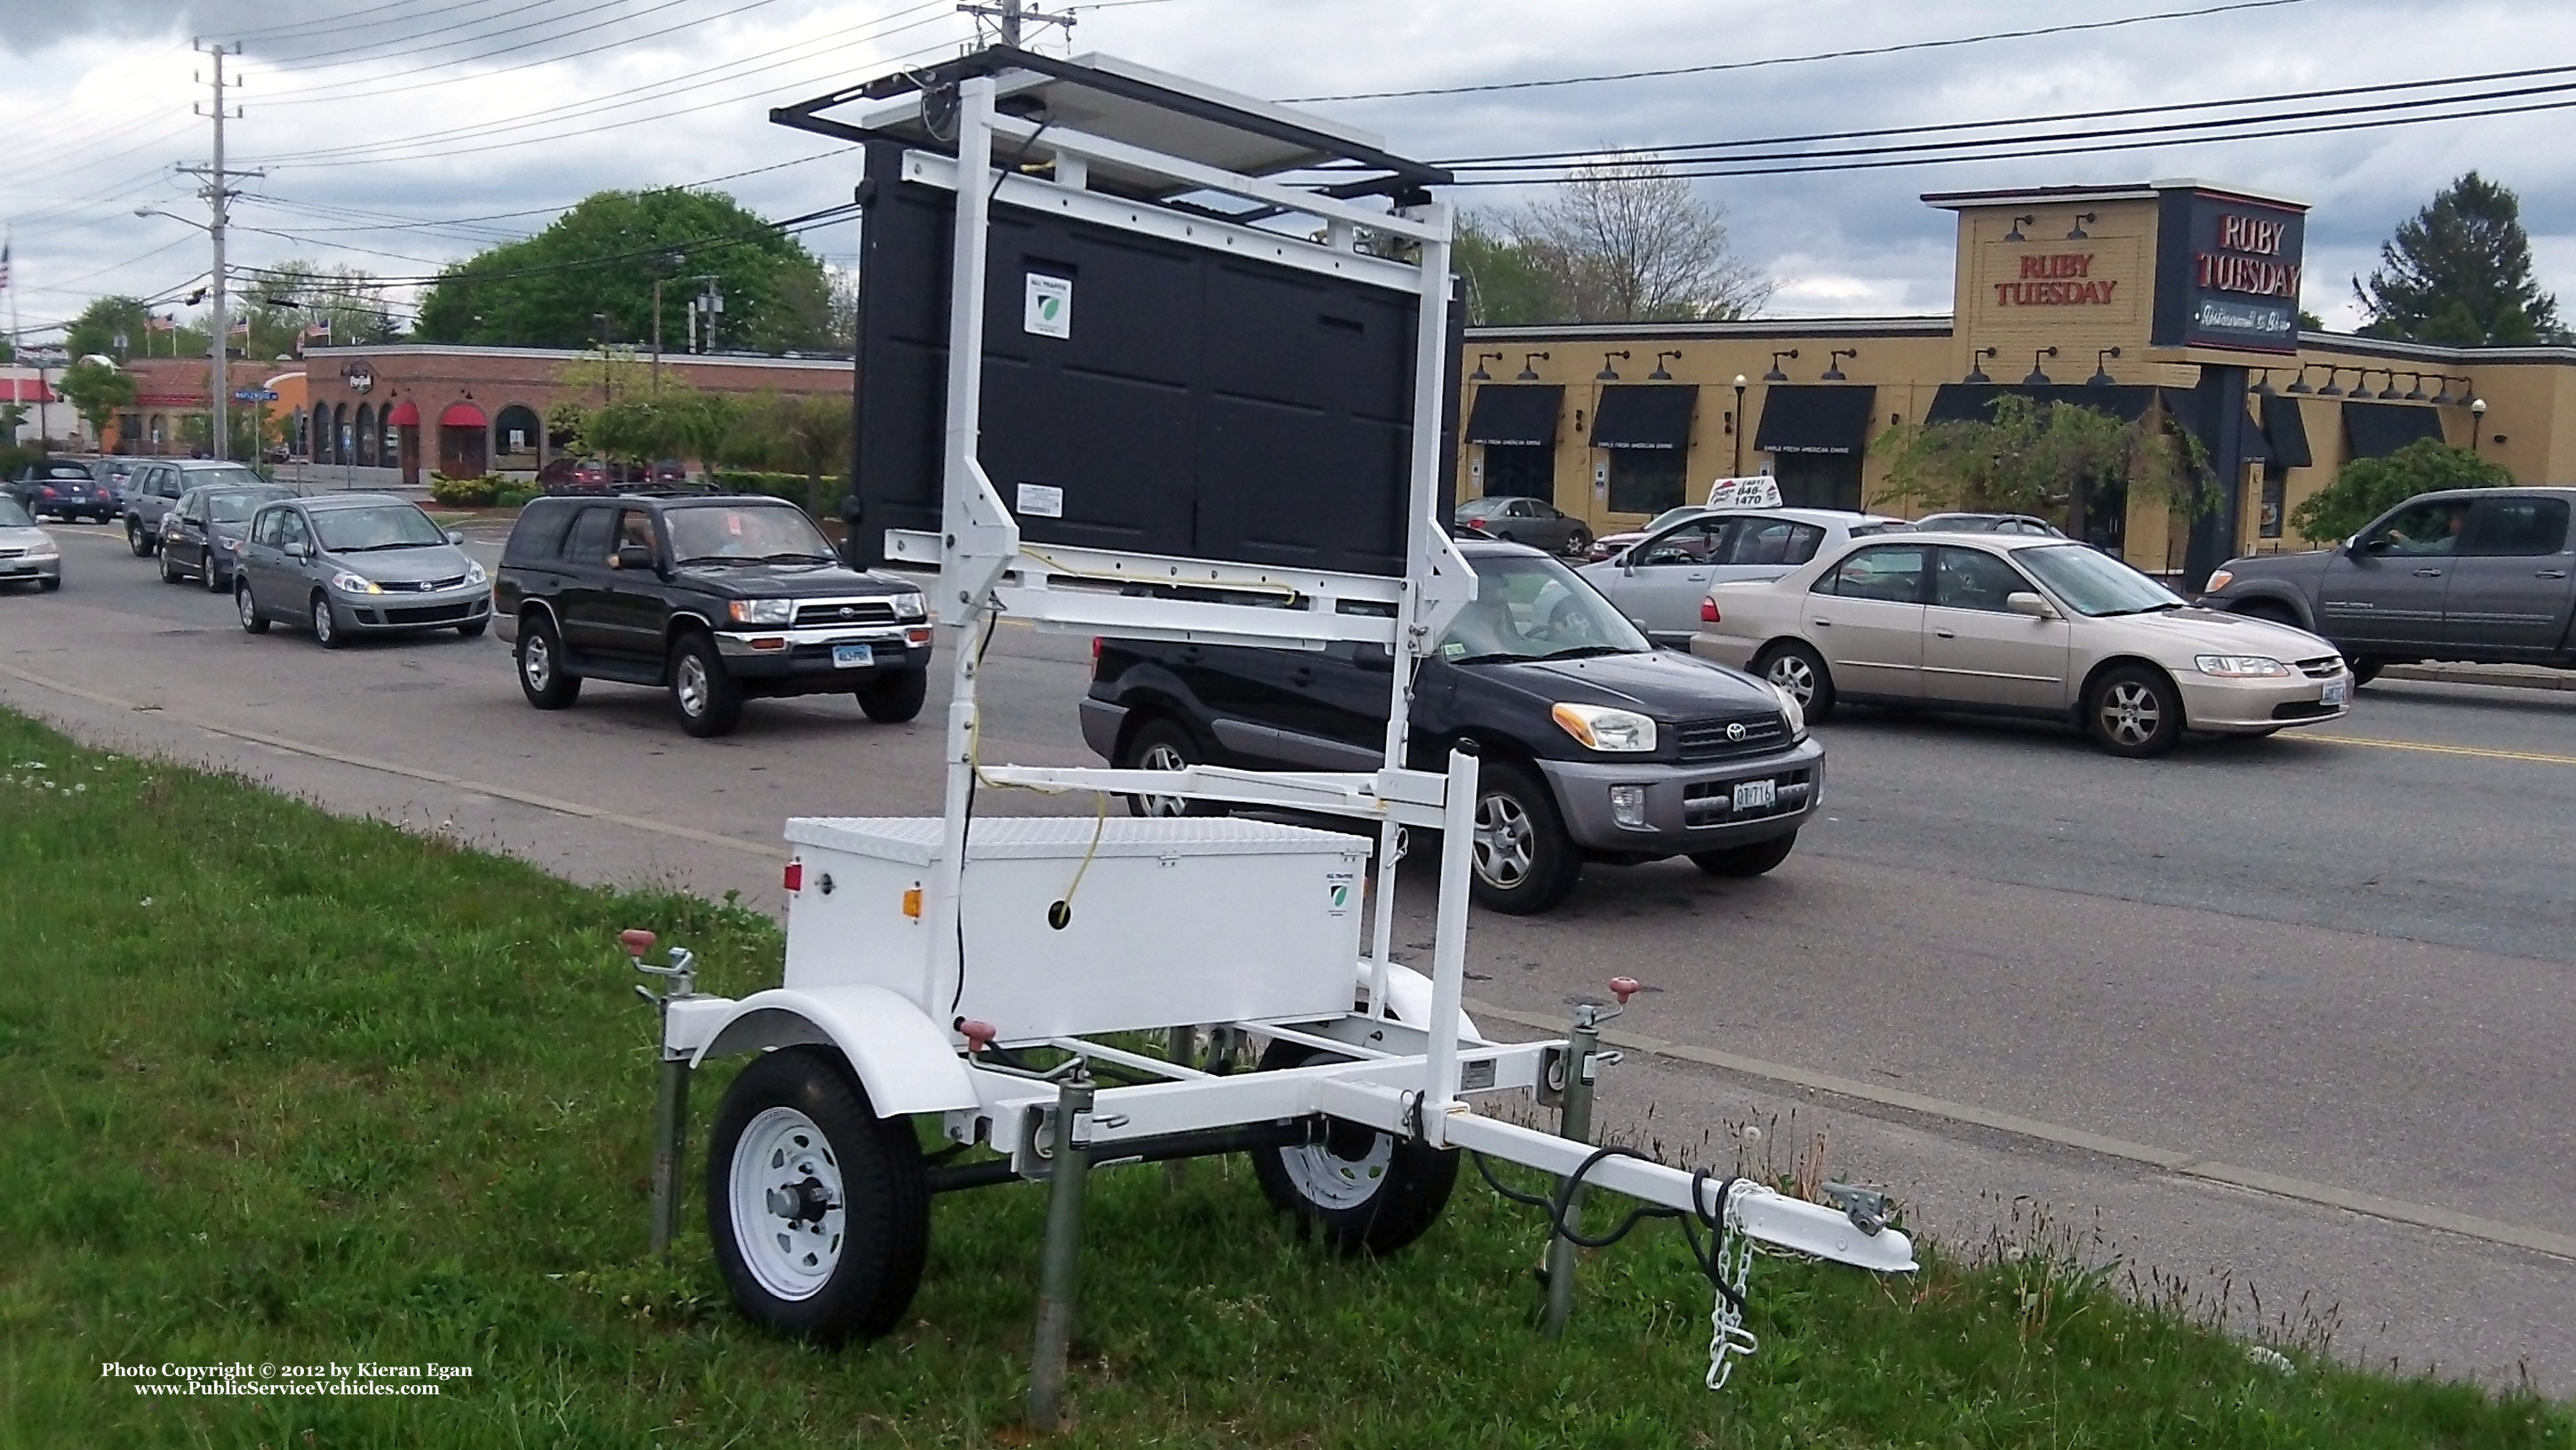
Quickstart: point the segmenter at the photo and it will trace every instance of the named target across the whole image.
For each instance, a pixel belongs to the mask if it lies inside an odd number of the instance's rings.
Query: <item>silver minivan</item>
[[[236,564],[234,593],[240,622],[246,633],[264,633],[272,621],[304,622],[324,648],[337,648],[353,635],[452,628],[468,638],[483,634],[491,616],[487,571],[462,551],[463,535],[444,531],[415,504],[391,495],[361,493],[307,498],[268,504],[255,515]]]

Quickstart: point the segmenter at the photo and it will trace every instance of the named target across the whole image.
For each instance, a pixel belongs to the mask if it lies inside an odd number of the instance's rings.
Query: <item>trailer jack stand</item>
[[[1640,986],[1632,979],[1620,976],[1609,984],[1621,1007],[1606,1010],[1593,1003],[1578,1005],[1561,1064],[1564,1080],[1558,1091],[1560,1103],[1559,1135],[1571,1141],[1590,1142],[1592,1109],[1599,1067],[1617,1059],[1615,1054],[1605,1058],[1599,1051],[1601,1022],[1616,1016]],[[1542,1333],[1551,1340],[1562,1336],[1572,1308],[1577,1245],[1557,1228],[1552,1226],[1544,1273],[1547,1301]],[[1562,1185],[1567,1195],[1562,1227],[1571,1228],[1579,1222],[1582,1189],[1580,1184]]]
[[[692,1064],[688,1058],[665,1053],[659,1065],[653,1132],[649,1252],[657,1257],[666,1256],[676,1238],[682,1209],[683,1146],[688,1116],[688,1095]],[[634,990],[655,1008],[662,1021],[661,1041],[667,1042],[670,1002],[694,996],[694,955],[686,948],[672,947],[666,966],[650,966],[642,958],[656,944],[653,932],[630,928],[619,935],[638,972],[666,979],[670,989],[659,994],[639,983]]]
[[[1087,1180],[1094,1083],[1080,1070],[1060,1083],[1051,1133],[1048,1212],[1043,1245],[1040,1304],[1029,1396],[1028,1423],[1033,1431],[1052,1432],[1060,1428],[1079,1272],[1083,1208]]]

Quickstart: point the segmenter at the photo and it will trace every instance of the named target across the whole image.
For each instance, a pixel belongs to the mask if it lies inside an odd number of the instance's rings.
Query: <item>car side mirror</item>
[[[462,546],[466,541],[466,536],[459,530],[448,530],[445,535],[449,545]]]
[[[654,551],[649,545],[631,543],[620,546],[614,557],[614,564],[618,569],[651,572],[655,567]]]
[[[2059,618],[2057,610],[2039,594],[2029,591],[2016,591],[2007,595],[2004,602],[2007,608],[2013,612],[2044,620]]]
[[[316,555],[314,545],[309,541],[299,541],[290,547],[289,552],[297,559],[303,561],[309,561]]]

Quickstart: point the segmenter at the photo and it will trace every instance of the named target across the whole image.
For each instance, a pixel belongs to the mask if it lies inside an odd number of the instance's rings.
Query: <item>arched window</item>
[[[377,464],[378,440],[373,405],[362,403],[357,410],[355,425],[355,463],[359,466],[373,467]]]
[[[502,468],[532,468],[536,466],[543,424],[537,413],[525,404],[511,404],[500,409],[494,419],[494,464]]]
[[[346,403],[335,405],[333,409],[332,444],[332,462],[344,463],[349,461],[352,444],[350,433],[350,409]]]
[[[150,416],[148,427],[148,437],[150,444],[157,448],[167,441],[167,426],[166,415],[154,414]]]

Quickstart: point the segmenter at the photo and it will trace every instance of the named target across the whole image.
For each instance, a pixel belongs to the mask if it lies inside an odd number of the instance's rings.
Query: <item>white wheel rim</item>
[[[1371,1133],[1367,1152],[1358,1159],[1342,1158],[1333,1152],[1328,1140],[1279,1149],[1281,1164],[1300,1197],[1327,1211],[1347,1210],[1364,1204],[1379,1191],[1392,1160],[1393,1139],[1390,1134]]]
[[[1518,801],[1507,795],[1496,793],[1483,795],[1476,809],[1473,854],[1476,873],[1497,888],[1511,889],[1527,879],[1532,864],[1535,830],[1527,812]]]
[[[256,622],[257,614],[256,607],[251,591],[245,586],[237,592],[237,611],[242,622],[246,627]]]
[[[2102,723],[2106,733],[2117,743],[2130,746],[2142,745],[2153,738],[2161,725],[2161,706],[2151,688],[2134,680],[2114,683],[2106,693],[2101,710]]]
[[[1178,748],[1170,744],[1158,742],[1143,752],[1138,762],[1138,768],[1161,771],[1178,771],[1188,769],[1191,763]],[[1141,798],[1148,816],[1161,817],[1178,817],[1186,812],[1186,800],[1177,796],[1146,796]]]
[[[707,707],[709,695],[708,680],[703,663],[693,654],[683,657],[676,675],[678,700],[682,711],[693,717],[703,714]]]
[[[1816,685],[1814,672],[1803,659],[1796,656],[1783,656],[1773,661],[1768,672],[1769,681],[1787,691],[1802,708],[1812,703]]]
[[[551,680],[551,665],[550,652],[542,636],[531,633],[523,644],[522,666],[527,682],[531,688],[543,692]]]
[[[319,601],[314,605],[313,618],[313,628],[317,640],[327,642],[333,638],[334,622],[331,610],[327,601]]]
[[[767,1108],[752,1120],[735,1146],[728,1176],[732,1231],[746,1267],[765,1290],[783,1300],[802,1301],[821,1291],[837,1266],[846,1231],[846,1198],[837,1157],[819,1126],[799,1110],[783,1106]]]

